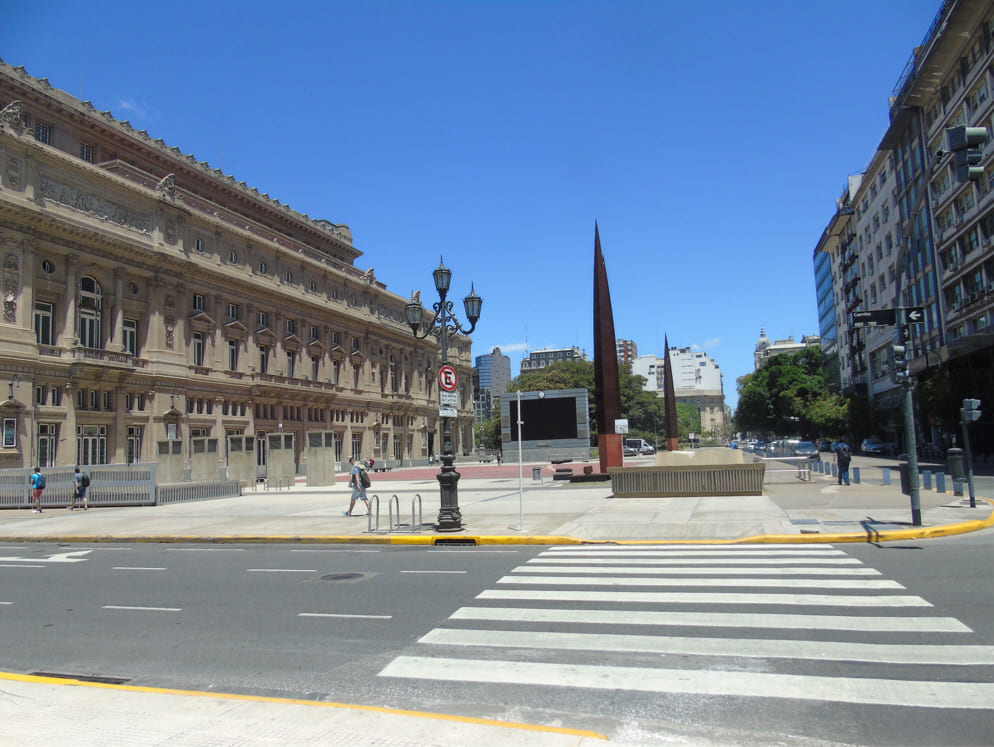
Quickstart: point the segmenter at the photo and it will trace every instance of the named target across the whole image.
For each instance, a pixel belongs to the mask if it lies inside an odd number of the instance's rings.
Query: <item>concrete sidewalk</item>
[[[816,472],[805,482],[790,473],[772,476],[763,496],[615,499],[608,483],[573,484],[552,480],[552,468],[544,466],[541,481],[532,479],[532,464],[519,482],[517,465],[462,465],[459,495],[464,531],[443,534],[433,531],[440,500],[435,467],[373,474],[378,516],[342,516],[351,495],[344,483],[328,488],[295,487],[282,490],[254,490],[236,498],[155,507],[93,508],[85,512],[51,508],[33,515],[28,508],[0,512],[0,543],[55,542],[74,544],[101,542],[311,542],[432,544],[446,542],[554,544],[592,542],[861,542],[936,536],[982,529],[994,523],[991,503],[982,499],[971,510],[966,499],[922,490],[922,527],[911,527],[910,503],[897,486],[866,482],[846,487]],[[438,714],[398,711],[369,705],[285,700],[220,693],[185,692],[0,673],[0,743],[22,745],[71,741],[77,745],[131,744],[283,745],[287,744],[374,745],[405,747],[462,745],[587,746],[604,742],[604,736],[577,729],[503,723]],[[675,733],[674,738],[684,744],[718,744]]]
[[[766,483],[764,496],[669,498],[613,498],[609,482],[577,484],[552,479],[552,470],[546,465],[540,481],[532,478],[531,464],[520,482],[517,465],[460,465],[459,504],[463,517],[463,531],[442,534],[433,529],[440,503],[436,468],[418,468],[372,475],[373,516],[366,517],[364,504],[357,503],[354,516],[343,516],[351,493],[344,483],[320,488],[297,486],[280,490],[252,489],[240,497],[153,507],[92,508],[86,512],[52,508],[35,515],[27,509],[0,511],[0,541],[104,542],[109,541],[214,542],[347,542],[428,544],[448,542],[556,544],[586,542],[730,542],[878,541],[942,535],[975,530],[992,523],[992,505],[983,499],[970,509],[967,500],[945,493],[921,490],[922,527],[911,526],[910,500],[894,485],[863,483],[840,487],[832,478],[813,472],[810,480],[802,480],[789,471]]]

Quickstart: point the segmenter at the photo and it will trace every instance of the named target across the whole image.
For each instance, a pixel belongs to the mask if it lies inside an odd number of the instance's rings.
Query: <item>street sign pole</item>
[[[965,410],[961,409],[961,424],[963,436],[965,466],[967,478],[970,507],[976,508],[974,483],[972,465],[972,456],[969,435],[969,422],[966,417]]]
[[[905,438],[909,478],[909,493],[913,526],[922,526],[920,501],[919,473],[917,451],[917,439],[914,415],[914,406],[912,380],[909,375],[903,382],[904,393],[903,398],[903,407]],[[907,341],[908,331],[906,326],[902,324],[899,328],[899,343],[904,346]]]

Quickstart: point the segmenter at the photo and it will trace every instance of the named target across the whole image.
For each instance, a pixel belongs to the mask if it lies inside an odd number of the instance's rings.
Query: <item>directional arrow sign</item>
[[[851,323],[853,327],[878,326],[892,326],[897,323],[896,316],[897,309],[883,309],[879,310],[856,311],[851,313]]]
[[[925,311],[924,307],[919,306],[917,307],[906,307],[902,309],[904,316],[904,324],[920,324],[925,322]]]

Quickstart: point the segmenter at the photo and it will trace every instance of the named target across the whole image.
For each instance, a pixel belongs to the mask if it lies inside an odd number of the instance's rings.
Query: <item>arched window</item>
[[[102,290],[100,285],[93,277],[85,276],[81,279],[80,286],[79,313],[79,339],[82,346],[89,348],[103,348],[101,329],[102,303]]]

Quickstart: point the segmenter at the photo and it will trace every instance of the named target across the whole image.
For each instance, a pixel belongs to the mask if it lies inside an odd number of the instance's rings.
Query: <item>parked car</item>
[[[896,449],[896,444],[884,442],[878,438],[872,437],[863,440],[860,445],[860,451],[865,454],[879,454],[881,455],[893,453]]]
[[[623,456],[637,456],[638,452],[635,448],[628,446],[623,446]]]
[[[820,461],[820,455],[818,450],[814,443],[809,441],[800,441],[794,446],[793,451],[794,455],[800,457],[805,457],[814,461]]]
[[[753,445],[752,449],[755,453],[760,454],[764,454],[766,449],[766,442],[759,440],[761,441],[756,441]]]

